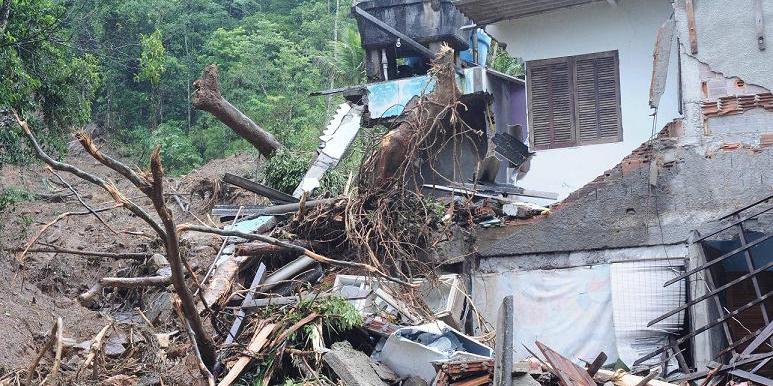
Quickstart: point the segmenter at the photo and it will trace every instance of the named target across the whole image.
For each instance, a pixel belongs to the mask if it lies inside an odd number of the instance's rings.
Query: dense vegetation
[[[319,132],[339,101],[334,98],[308,96],[313,91],[363,82],[363,54],[355,24],[349,13],[350,2],[335,0],[0,0],[0,163],[26,163],[31,156],[11,118],[9,106],[33,121],[39,136],[51,152],[62,154],[69,130],[93,123],[92,129],[129,157],[143,163],[154,144],[163,144],[163,164],[174,173],[184,173],[210,159],[226,156],[238,150],[251,149],[250,145],[207,113],[191,109],[191,85],[206,64],[217,63],[225,97],[280,140],[290,150],[273,162],[278,187],[290,191],[312,157]],[[493,67],[512,74],[522,72],[522,63],[495,47],[490,58]]]
[[[327,0],[73,0],[10,0],[10,16],[0,38],[0,106],[10,106],[30,116],[42,117],[39,127],[47,127],[47,145],[61,149],[63,134],[71,127],[92,122],[128,155],[139,160],[144,159],[153,143],[164,143],[164,163],[172,170],[184,172],[209,159],[225,155],[250,146],[210,115],[190,109],[191,85],[206,64],[215,62],[219,66],[222,85],[228,99],[274,135],[289,148],[302,153],[311,151],[317,144],[317,134],[336,101],[308,95],[311,91],[360,82],[362,78],[362,55],[357,31],[348,13],[349,3]],[[0,162],[21,162],[27,157],[16,130],[3,130],[0,136]]]

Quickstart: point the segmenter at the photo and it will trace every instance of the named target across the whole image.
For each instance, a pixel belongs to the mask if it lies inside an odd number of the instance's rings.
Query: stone
[[[324,354],[322,358],[325,363],[338,377],[346,386],[385,386],[387,385],[379,376],[371,365],[372,359],[365,354],[352,348],[351,344],[347,342],[338,342],[333,344],[330,351]]]
[[[403,380],[402,386],[428,386],[428,383],[423,379],[419,377],[408,377],[404,382]]]
[[[169,263],[165,256],[164,256],[160,254],[153,254],[151,258],[150,258],[148,262],[149,268],[153,271],[159,270],[163,267],[165,267],[169,266]]]

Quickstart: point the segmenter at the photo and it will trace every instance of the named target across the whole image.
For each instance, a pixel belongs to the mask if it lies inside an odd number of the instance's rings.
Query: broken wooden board
[[[596,382],[591,377],[586,370],[581,368],[569,360],[540,342],[538,341],[535,343],[545,356],[547,361],[552,367],[556,376],[559,378],[563,386],[596,386]]]

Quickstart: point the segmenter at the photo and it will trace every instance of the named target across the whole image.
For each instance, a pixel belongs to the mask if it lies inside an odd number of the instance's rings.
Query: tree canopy
[[[164,143],[163,160],[173,171],[184,172],[210,159],[221,157],[250,146],[210,115],[191,109],[191,85],[206,64],[218,64],[223,92],[231,102],[290,148],[302,152],[311,150],[318,144],[317,136],[333,106],[329,98],[308,96],[312,91],[362,82],[362,55],[358,34],[348,11],[348,3],[327,0],[4,0],[9,6],[8,23],[0,38],[0,106],[13,108],[42,118],[51,135],[48,144],[54,144],[69,130],[91,121],[130,157],[145,159],[154,143]],[[15,134],[3,129],[0,162],[18,162],[24,157],[13,148]]]

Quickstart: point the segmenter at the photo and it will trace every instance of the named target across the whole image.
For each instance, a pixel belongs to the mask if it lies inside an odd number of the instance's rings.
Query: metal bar
[[[773,359],[773,357],[768,357],[762,361],[750,371],[753,373],[755,373],[764,367],[769,362]]]
[[[692,300],[677,308],[649,322],[647,326],[649,327],[656,323],[661,321],[683,310],[723,291],[732,286],[740,283],[772,267],[773,267],[773,261],[768,263],[768,264],[740,277],[725,284],[717,288],[702,296]],[[710,272],[706,272],[706,274],[711,274]]]
[[[675,344],[682,344],[690,338],[707,330],[731,318],[736,316],[746,310],[773,296],[773,291],[771,291],[762,297],[754,300],[724,316],[717,319],[713,322],[695,330],[677,340]],[[644,361],[657,355],[664,351],[666,347],[660,348],[638,359],[634,363],[634,365],[639,365]]]
[[[720,221],[725,219],[728,218],[732,217],[737,214],[758,205],[773,199],[773,194],[741,208],[720,218]]]
[[[282,203],[295,203],[299,202],[299,199],[275,189],[249,180],[229,173],[224,174],[223,181],[268,198],[274,201]]]
[[[434,53],[430,50],[403,33],[388,25],[371,14],[358,6],[354,6],[353,9],[356,14],[371,22],[377,27],[382,30],[397,37],[409,45],[424,56],[430,58],[434,57]]]
[[[730,374],[739,377],[746,379],[765,386],[773,386],[773,380],[744,370],[737,369],[737,370],[730,371]]]
[[[712,273],[708,270],[705,270],[703,276],[704,276],[704,280],[709,289],[710,292],[716,289],[716,286],[714,282]],[[721,303],[721,301],[718,294],[714,294],[712,297],[713,302],[717,310],[718,315],[726,315],[725,310]],[[722,327],[729,345],[733,345],[734,341],[731,334],[730,329],[727,323],[722,323]],[[703,261],[705,261],[705,245],[702,243],[700,243],[700,253],[704,256]],[[735,349],[731,352],[735,353]]]
[[[738,340],[732,345],[725,348],[718,352],[712,359],[716,359],[725,354],[745,343],[755,338],[763,329],[759,329],[748,334],[739,340]]]
[[[741,358],[747,357],[755,350],[764,342],[770,338],[773,334],[773,323],[768,323],[766,327],[757,336],[743,351],[740,355]]]
[[[751,248],[773,237],[773,232],[760,238],[749,244],[745,247],[741,247],[733,250],[717,258],[707,262],[700,266],[686,272],[680,275],[675,278],[668,281],[664,284],[664,287],[668,286],[681,280],[691,275],[701,271],[722,261],[727,258],[732,256],[742,251],[746,248]]]
[[[745,222],[749,220],[757,217],[769,211],[773,210],[773,206],[769,207],[756,213],[740,219],[734,221],[705,235],[694,241],[695,242],[701,241],[713,236],[734,226],[740,223]]]
[[[261,282],[266,271],[266,266],[261,262],[250,285],[250,289],[243,300],[242,304],[237,313],[228,335],[225,340],[225,345],[231,344],[237,335],[241,326],[243,319],[246,314],[243,308],[248,303],[253,300],[255,294],[255,290]]]
[[[754,264],[753,259],[751,253],[751,249],[747,247],[744,251],[744,255],[745,259],[749,272],[754,271]],[[745,235],[745,229],[742,222],[737,225],[739,239],[741,246],[746,247],[748,244]],[[770,323],[767,308],[764,302],[760,304],[760,308],[762,313],[763,320],[766,325]],[[752,283],[757,297],[761,296],[761,291],[758,280],[756,276],[752,276]]]
[[[718,373],[724,371],[729,368],[735,368],[762,360],[766,360],[765,363],[773,357],[773,352],[768,353],[751,355],[748,359],[739,360],[728,365],[723,364],[716,369],[705,370],[685,375],[672,380],[674,382],[690,381],[704,377],[711,372]]]

